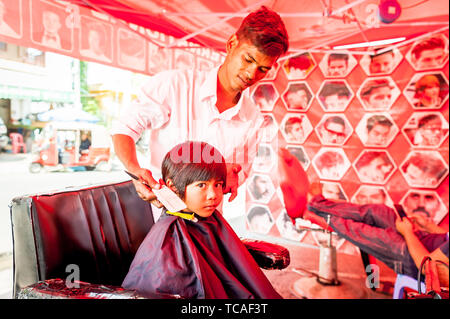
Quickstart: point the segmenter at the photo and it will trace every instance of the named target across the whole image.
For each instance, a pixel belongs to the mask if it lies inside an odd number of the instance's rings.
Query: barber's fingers
[[[150,170],[142,168],[141,168],[134,172],[131,172],[136,175],[139,179],[142,183],[143,182],[152,188],[160,189],[161,187],[161,185],[154,179],[152,174]]]
[[[157,199],[155,199],[149,202],[152,202],[150,203],[159,208],[161,208],[163,207],[163,204]]]
[[[151,202],[152,201],[156,199],[156,195],[153,193],[149,187],[143,184],[139,181],[132,180],[135,187],[136,191],[138,195],[142,200]]]
[[[230,202],[234,200],[237,196],[238,195],[237,192],[237,187],[231,187],[230,189],[231,195],[228,201]]]

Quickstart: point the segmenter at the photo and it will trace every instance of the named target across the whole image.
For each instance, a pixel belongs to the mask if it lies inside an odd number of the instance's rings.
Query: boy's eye
[[[198,182],[197,187],[201,188],[205,187],[206,184],[203,182],[200,183],[199,184]]]
[[[216,187],[218,187],[223,188],[223,184],[225,183],[222,182],[218,182],[217,184],[216,182]]]

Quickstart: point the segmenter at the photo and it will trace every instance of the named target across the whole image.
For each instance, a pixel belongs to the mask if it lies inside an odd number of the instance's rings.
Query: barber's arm
[[[242,169],[241,165],[239,164],[231,163],[227,163],[227,176],[226,187],[224,193],[231,193],[231,195],[228,201],[230,202],[234,200],[236,198],[237,194],[237,190],[239,186],[239,173]]]
[[[429,252],[414,233],[414,229],[413,225],[408,218],[397,218],[396,223],[396,228],[399,233],[403,236],[405,240],[410,254],[416,266],[419,268],[423,259],[430,254]]]
[[[448,232],[448,228],[441,227],[435,224],[431,219],[431,218],[426,217],[422,214],[418,213],[411,213],[408,217],[420,230],[435,234],[444,234]]]
[[[160,189],[159,183],[154,179],[150,170],[140,167],[137,157],[135,142],[130,136],[122,134],[114,134],[112,138],[115,152],[120,161],[124,164],[126,170],[135,175],[141,180],[147,183],[152,188]],[[133,180],[133,183],[140,198],[153,204],[158,207],[162,207],[161,203],[157,200],[155,195],[148,187],[137,181]]]

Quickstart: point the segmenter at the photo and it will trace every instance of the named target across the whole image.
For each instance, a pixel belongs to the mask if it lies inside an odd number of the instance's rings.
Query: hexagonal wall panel
[[[364,146],[369,147],[386,147],[390,145],[390,144],[398,133],[399,129],[389,113],[366,113],[356,127],[355,131],[360,139]]]
[[[327,199],[334,200],[342,200],[346,201],[348,200],[344,190],[340,184],[341,183],[331,182],[321,182],[322,195]]]
[[[439,147],[449,134],[448,123],[444,117],[440,112],[416,112],[411,115],[402,129],[403,134],[405,135],[408,141],[413,148],[434,148]]]
[[[275,87],[272,83],[260,83],[254,90],[252,94],[252,98],[255,104],[259,107],[261,111],[272,111],[274,107],[275,103],[279,96],[279,95]]]
[[[282,210],[279,215],[276,221],[276,225],[282,237],[286,239],[292,240],[297,242],[301,241],[306,234],[307,232],[306,230],[302,230],[296,227],[296,226],[288,215],[286,211],[287,210]]]
[[[438,69],[443,67],[448,60],[449,50],[449,42],[446,36],[442,34],[435,34],[431,36],[417,41],[416,41],[406,55],[406,58],[413,68],[417,71],[434,69]]]
[[[316,133],[320,140],[323,145],[342,145],[346,142],[353,132],[353,128],[346,118],[344,114],[325,114],[321,120],[315,128]]]
[[[310,163],[310,159],[309,158],[303,147],[304,146],[287,146],[286,149],[294,156],[298,159],[302,166],[305,170],[307,169]]]
[[[267,206],[259,205],[252,205],[249,209],[246,215],[246,218],[250,231],[262,234],[267,234],[270,230],[274,224],[274,220],[272,214]]]
[[[365,185],[361,185],[352,197],[351,202],[359,205],[374,204],[384,204],[389,206],[393,206],[393,202],[385,188],[381,186]]]
[[[357,93],[358,98],[365,109],[369,111],[381,111],[388,110],[394,103],[399,96],[400,95],[400,91],[394,81],[389,77],[378,77],[376,78],[367,78],[360,87]]]
[[[271,142],[277,134],[278,130],[278,125],[276,120],[273,114],[271,114],[265,113],[264,115],[263,113],[264,120],[263,124],[259,131],[257,132],[262,135],[262,141],[265,142]]]
[[[282,94],[282,100],[285,106],[288,111],[299,111],[304,112],[308,110],[312,102],[314,94],[307,83],[302,81],[293,82],[289,83],[285,90]]]
[[[325,77],[334,78],[339,78],[346,77],[354,68],[357,64],[357,62],[353,55],[346,53],[332,52],[334,53],[329,53],[325,54],[319,64],[319,67]]]
[[[311,124],[307,116],[303,114],[299,114],[287,113],[283,119],[281,125],[281,132],[283,136],[287,143],[299,144],[303,143],[306,139],[311,133],[313,129]]]
[[[448,98],[449,90],[449,86],[448,81],[442,72],[434,72],[430,73],[418,73],[413,76],[404,90],[404,95],[413,108],[420,110],[429,109],[437,109],[443,106],[443,105]]]
[[[428,218],[431,218],[435,224],[439,224],[448,212],[448,209],[443,202],[438,193],[434,191],[424,190],[420,190],[410,189],[404,196],[400,201],[407,215],[414,214],[422,214]]]
[[[294,80],[305,79],[312,71],[316,67],[316,63],[312,55],[308,52],[303,52],[305,53],[298,54],[291,57],[283,62],[282,67],[283,70],[289,80]]]
[[[395,163],[387,152],[383,150],[363,150],[354,163],[354,168],[361,182],[371,184],[382,184],[386,183],[395,170]]]
[[[272,148],[270,144],[259,143],[257,153],[252,165],[252,169],[257,172],[270,172],[270,171],[276,162],[277,160],[276,155]]]
[[[439,152],[435,151],[426,151],[423,150],[419,151],[414,151],[410,152],[404,162],[400,166],[400,170],[408,184],[412,187],[429,188],[435,188],[439,186],[442,181],[448,174],[448,167],[446,163]]]
[[[321,87],[318,92],[317,98],[321,106],[325,112],[337,112],[344,111],[347,107],[352,99],[354,95],[350,87],[345,80],[327,80],[322,83]]]
[[[269,202],[275,192],[275,188],[272,181],[268,175],[254,174],[249,179],[247,183],[247,188],[250,194],[252,200],[266,204]]]
[[[401,61],[403,57],[399,50],[395,48],[392,50],[384,51],[378,50],[379,53],[375,52],[373,55],[365,55],[361,58],[360,63],[361,67],[368,76],[374,76],[391,74],[397,67]]]
[[[322,147],[312,160],[312,164],[318,175],[322,179],[334,180],[336,181],[341,179],[350,167],[351,165],[345,153],[342,148],[338,148]]]

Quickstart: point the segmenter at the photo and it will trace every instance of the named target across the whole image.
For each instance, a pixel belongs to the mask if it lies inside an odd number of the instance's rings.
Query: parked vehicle
[[[110,170],[110,147],[111,143],[110,138],[105,127],[98,125],[89,123],[69,122],[50,122],[36,138],[33,147],[33,159],[29,167],[30,172],[34,173],[38,173],[44,168],[55,168],[57,169],[85,167],[88,171],[94,169],[104,171]],[[90,142],[82,141],[82,137],[87,137]]]

